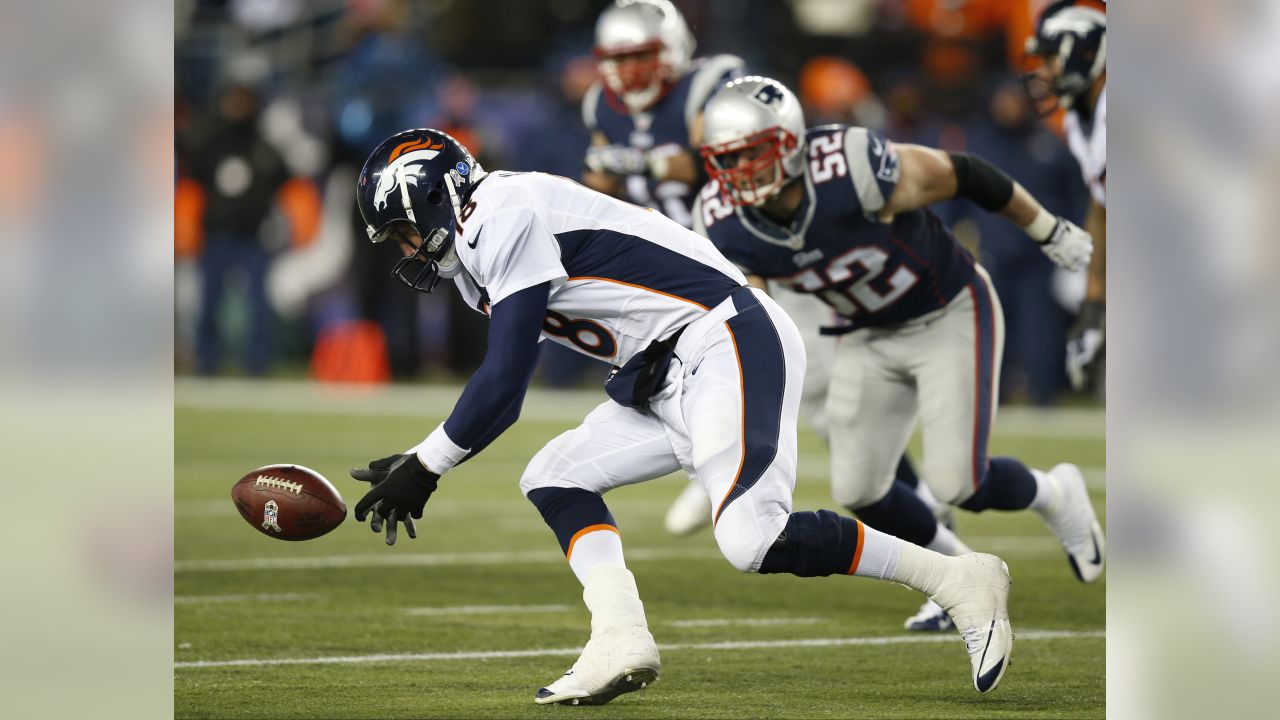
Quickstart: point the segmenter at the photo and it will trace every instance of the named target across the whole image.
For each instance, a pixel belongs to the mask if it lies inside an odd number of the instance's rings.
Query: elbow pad
[[[996,213],[1008,206],[1014,190],[1014,182],[1011,177],[981,157],[965,152],[949,153],[955,171],[957,186],[956,196],[966,198],[985,210]]]

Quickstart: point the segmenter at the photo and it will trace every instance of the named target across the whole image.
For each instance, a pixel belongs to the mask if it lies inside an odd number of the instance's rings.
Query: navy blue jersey
[[[669,146],[697,153],[691,148],[690,127],[716,90],[741,73],[743,64],[741,59],[730,55],[718,55],[705,58],[695,59],[680,80],[650,110],[632,114],[618,97],[600,83],[592,87],[583,98],[583,120],[590,131],[602,133],[611,145],[627,146],[647,150]],[[690,227],[692,222],[690,211],[697,189],[685,183],[674,181],[657,182],[645,174],[626,176],[625,183],[627,199],[634,203],[656,209],[686,227]]]
[[[900,213],[888,224],[876,218],[896,186],[899,176],[898,157],[891,143],[863,128],[830,124],[806,131],[805,197],[790,227],[782,227],[751,207],[731,207],[714,180],[703,188],[694,210],[695,230],[709,237],[718,249],[746,273],[781,282],[797,292],[815,294],[848,321],[846,328],[895,325],[945,306],[973,278],[974,260],[937,216],[926,208]]]

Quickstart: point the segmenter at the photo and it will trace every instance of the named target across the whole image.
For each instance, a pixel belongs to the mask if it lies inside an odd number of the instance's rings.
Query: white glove
[[[632,175],[645,174],[648,169],[646,154],[643,150],[630,147],[615,145],[593,145],[588,148],[585,158],[585,164],[588,169],[594,172],[606,172],[618,175]]]
[[[1091,235],[1066,219],[1058,217],[1054,226],[1047,238],[1039,242],[1046,255],[1057,265],[1071,271],[1075,271],[1085,268],[1089,265],[1093,248],[1093,240]]]

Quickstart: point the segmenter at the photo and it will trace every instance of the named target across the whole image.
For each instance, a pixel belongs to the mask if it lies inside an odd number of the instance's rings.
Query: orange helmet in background
[[[816,114],[824,116],[840,116],[849,114],[850,109],[871,96],[871,86],[865,74],[854,64],[839,57],[827,55],[813,58],[804,65],[799,74],[799,89],[802,104]]]

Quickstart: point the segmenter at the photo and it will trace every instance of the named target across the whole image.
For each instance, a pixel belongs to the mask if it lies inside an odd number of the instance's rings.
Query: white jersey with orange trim
[[[1104,87],[1098,99],[1091,118],[1086,121],[1077,111],[1069,111],[1065,117],[1064,124],[1069,147],[1081,168],[1084,180],[1094,201],[1099,205],[1105,207],[1106,171],[1106,91]]]
[[[663,339],[720,304],[747,280],[709,241],[657,212],[609,197],[562,177],[540,173],[492,172],[479,184],[461,213],[455,246],[465,272],[454,279],[467,302],[482,312],[518,291],[549,281],[552,285],[542,336],[612,365],[621,365],[655,340]]]

